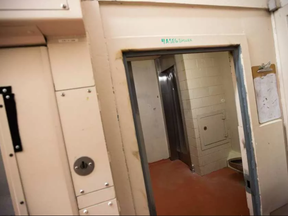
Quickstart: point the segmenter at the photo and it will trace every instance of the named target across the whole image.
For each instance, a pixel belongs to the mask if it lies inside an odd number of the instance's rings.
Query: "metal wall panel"
[[[88,208],[82,209],[79,211],[80,215],[119,215],[118,211],[118,207],[116,199],[112,199],[114,200],[107,201],[97,205],[92,206]]]
[[[83,88],[64,91],[56,92],[62,126],[68,154],[75,190],[76,195],[78,196],[98,190],[113,185],[108,156],[102,126],[95,87]],[[74,162],[79,158],[84,156],[91,158],[94,162],[95,167],[92,173],[86,176],[79,176],[74,170]]]

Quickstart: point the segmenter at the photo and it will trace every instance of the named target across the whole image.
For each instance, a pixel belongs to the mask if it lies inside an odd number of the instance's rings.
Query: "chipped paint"
[[[138,160],[140,160],[140,158],[139,151],[133,151],[132,153],[134,157]]]

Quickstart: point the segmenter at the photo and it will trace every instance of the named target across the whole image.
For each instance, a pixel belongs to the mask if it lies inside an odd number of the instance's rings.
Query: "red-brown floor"
[[[246,199],[243,175],[229,168],[222,169],[201,177],[201,176],[191,172],[187,166],[179,160],[171,161],[169,159],[149,164],[153,190],[156,206],[157,214],[160,215],[249,215]]]

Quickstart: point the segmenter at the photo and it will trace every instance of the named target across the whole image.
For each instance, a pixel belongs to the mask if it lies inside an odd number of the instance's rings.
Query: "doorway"
[[[185,83],[183,83],[183,75],[188,77],[188,81],[191,77],[191,72],[187,74],[187,71],[196,71],[189,68],[193,64],[194,60],[189,63],[189,61],[185,62],[186,67],[178,63],[179,59],[193,59],[192,54],[199,54],[210,59],[212,54],[226,52],[227,62],[230,69],[228,73],[233,74],[234,72],[234,80],[228,80],[227,85],[233,88],[228,91],[234,95],[233,102],[236,115],[233,116],[234,120],[238,117],[238,121],[240,121],[247,126],[242,129],[239,127],[234,138],[235,141],[240,132],[243,141],[245,138],[246,146],[246,150],[241,148],[241,154],[233,151],[228,153],[223,153],[222,156],[226,154],[227,158],[215,167],[211,169],[211,166],[204,171],[199,170],[203,163],[192,157],[191,171],[201,176],[212,175],[213,177],[215,171],[220,170],[222,168],[227,168],[229,174],[229,171],[236,171],[237,176],[240,172],[240,179],[242,186],[242,199],[246,208],[246,215],[247,211],[247,206],[246,199],[243,199],[243,193],[245,194],[245,184],[247,197],[251,196],[253,202],[249,205],[250,213],[260,212],[259,203],[260,204],[258,182],[254,179],[257,179],[257,174],[254,169],[250,169],[253,166],[255,166],[254,151],[251,141],[251,130],[247,122],[249,122],[249,117],[247,107],[247,102],[245,92],[245,87],[243,79],[243,74],[240,56],[240,46],[235,47],[210,48],[187,50],[154,51],[134,52],[124,53],[124,59],[132,108],[133,109],[134,119],[141,159],[142,167],[144,175],[149,206],[151,214],[156,214],[157,201],[155,193],[152,188],[153,182],[151,167],[156,165],[153,162],[149,161],[149,152],[147,155],[147,146],[145,142],[145,128],[142,128],[143,126],[141,115],[141,106],[138,106],[139,98],[137,95],[137,74],[135,80],[135,74],[132,65],[136,62],[143,62],[143,60],[147,60],[151,61],[155,68],[154,78],[159,80],[158,85],[159,94],[162,100],[162,114],[167,133],[167,124],[164,112],[163,94],[160,80],[167,79],[163,77],[162,72],[171,73],[172,67],[176,72],[174,76],[179,89],[177,89],[180,100],[182,118],[184,127],[182,131],[185,135],[187,145],[190,157],[198,151],[191,146],[191,130],[195,136],[195,131],[189,129],[186,117],[195,113],[193,110],[187,111],[187,100],[185,104],[183,98],[189,97],[189,93],[192,94],[191,89],[185,89],[188,91],[182,91],[185,87]],[[206,112],[196,115],[197,123],[197,129],[203,128],[201,134],[198,130],[200,143],[199,149],[209,152],[223,146],[231,146],[231,141],[230,132],[227,131],[226,117],[227,115],[225,109],[216,110],[214,112],[208,113]],[[168,63],[160,60],[170,58],[173,54],[174,64]],[[199,58],[197,63],[205,67],[206,61]],[[244,160],[244,174],[240,169],[242,160]],[[147,68],[146,67],[146,73],[140,73],[144,79],[147,75]],[[200,69],[197,74],[203,74],[204,69]],[[220,98],[221,103],[226,103],[226,99]],[[214,59],[210,63],[210,67],[214,67]],[[210,122],[209,127],[202,125]],[[233,212],[219,212],[222,213],[233,214]],[[171,161],[171,149],[169,149],[170,156],[169,160]],[[195,89],[199,83],[202,83],[193,81],[196,83]],[[195,106],[195,103],[190,103],[190,106]],[[183,74],[183,67],[187,70]],[[212,69],[211,74],[212,78],[214,73]],[[203,93],[202,89],[198,89],[198,91]],[[176,212],[172,212],[172,214],[180,214]],[[235,132],[235,121],[234,123],[234,134]],[[230,199],[234,198],[232,193]],[[248,167],[251,171],[248,174]],[[164,70],[160,67],[164,65]],[[216,87],[213,92],[217,92]],[[240,141],[238,136],[238,146]],[[185,165],[189,170],[189,165]],[[203,101],[207,102],[207,98]],[[221,80],[218,76],[218,81]],[[235,106],[238,106],[237,111]],[[221,122],[219,127],[218,128],[219,122]],[[215,76],[213,79],[215,83]],[[212,83],[212,89],[214,88]],[[206,82],[202,79],[204,83]],[[191,81],[189,85],[191,86]]]
[[[254,150],[251,141],[251,130],[248,123],[249,121],[249,117],[247,107],[247,102],[245,92],[245,87],[243,79],[243,74],[240,56],[240,46],[236,46],[232,47],[210,48],[187,50],[154,51],[134,52],[124,53],[124,61],[126,69],[126,72],[130,94],[131,103],[134,116],[134,121],[136,130],[142,165],[148,198],[148,201],[151,214],[156,214],[155,203],[157,208],[157,198],[155,194],[153,183],[153,174],[150,168],[156,164],[147,161],[147,155],[149,158],[149,152],[148,155],[145,146],[145,136],[143,136],[142,124],[141,113],[141,107],[138,106],[137,89],[137,83],[134,82],[135,80],[132,64],[136,61],[148,60],[152,60],[157,71],[157,76],[159,80],[158,86],[162,85],[160,79],[163,79],[163,70],[159,69],[159,63],[161,59],[173,54],[176,64],[173,65],[176,71],[175,77],[178,79],[177,83],[180,89],[180,94],[178,95],[181,99],[181,111],[184,122],[184,126],[183,130],[188,138],[188,149],[190,153],[192,157],[192,162],[191,166],[193,171],[203,179],[211,174],[213,179],[213,175],[219,170],[226,169],[229,171],[234,171],[241,181],[237,183],[242,184],[242,199],[244,202],[244,209],[246,205],[245,213],[241,212],[240,214],[249,214],[245,197],[245,193],[252,198],[252,202],[249,206],[250,212],[255,214],[260,211],[259,204],[259,191],[257,179],[257,174],[254,169],[250,169],[253,166],[255,166]],[[195,59],[191,61],[186,61],[184,67],[186,72],[181,74],[181,66],[183,70],[183,65],[176,63],[180,59],[193,59],[192,54],[199,54],[206,57],[211,60],[211,62],[199,59],[195,61],[204,67],[208,63],[213,69],[214,63],[210,55],[224,52],[228,58],[228,64],[230,68],[228,73],[233,74],[234,70],[234,81],[230,80],[227,85],[231,85],[232,82],[232,90],[228,90],[235,96],[233,99],[234,107],[238,106],[237,111],[235,108],[236,118],[245,125],[243,133],[239,127],[234,139],[241,134],[243,141],[245,138],[246,146],[246,150],[241,149],[241,154],[234,154],[233,152],[225,153],[227,157],[225,160],[222,160],[222,165],[217,165],[218,168],[207,168],[205,172],[198,169],[203,165],[203,161],[197,164],[197,161],[192,155],[198,151],[191,146],[191,135],[188,133],[196,133],[195,130],[190,130],[187,124],[186,117],[195,113],[193,110],[187,111],[187,103],[184,103],[183,97],[187,99],[187,93],[189,98],[189,94],[193,94],[193,91],[181,89],[186,84],[182,82],[183,80],[183,76],[189,76],[188,81],[191,77],[191,73],[196,72],[193,68],[193,63]],[[208,152],[224,146],[231,146],[231,141],[230,132],[227,131],[226,117],[227,115],[225,109],[220,109],[210,113],[205,112],[196,114],[197,124],[196,122],[199,135],[200,145],[199,147],[202,152],[204,150]],[[239,170],[239,164],[243,159],[246,167],[244,165],[244,176],[241,170]],[[235,212],[223,212],[223,210],[230,209],[225,207],[220,211],[220,214],[232,214]],[[204,68],[197,71],[198,75],[203,74]],[[199,94],[205,94],[203,89],[198,89]],[[226,103],[226,99],[220,98],[221,103]],[[232,192],[231,197],[232,201],[235,198]],[[190,106],[195,106],[195,103],[190,103]],[[171,214],[178,214],[180,213],[175,211]],[[166,129],[167,131],[167,122],[165,122]],[[158,214],[167,214],[167,212],[161,213]],[[221,82],[221,77],[217,80]],[[213,92],[217,92],[216,87]],[[199,131],[201,127],[204,131]],[[196,214],[200,214],[202,212],[196,212]],[[197,84],[202,83],[193,81]],[[162,107],[165,110],[163,102]],[[169,69],[172,70],[171,64]],[[213,78],[213,70],[211,72]],[[215,77],[211,80],[215,81]],[[162,90],[162,86],[158,88]],[[191,123],[196,119],[192,119]],[[238,145],[240,141],[238,137]],[[248,175],[248,167],[250,170]],[[204,214],[208,214],[204,210]],[[189,171],[189,166],[186,167]],[[201,80],[205,83],[207,81]],[[213,89],[215,87],[209,86]],[[246,192],[245,192],[245,186],[246,184]],[[156,172],[159,173],[160,169]],[[250,192],[253,191],[251,196]],[[187,71],[191,71],[188,74]],[[207,102],[207,99],[203,100]],[[235,116],[233,116],[233,117],[235,121]],[[209,124],[207,128],[206,124]],[[193,206],[192,202],[190,206]],[[162,102],[163,100],[163,94],[162,97]],[[189,85],[191,86],[191,81]],[[185,187],[184,192],[185,194]],[[243,198],[244,193],[244,200]]]

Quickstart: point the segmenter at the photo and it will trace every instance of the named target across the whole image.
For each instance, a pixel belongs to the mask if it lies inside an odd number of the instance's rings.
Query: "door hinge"
[[[17,110],[16,107],[15,96],[12,92],[12,87],[10,86],[6,86],[4,87],[0,87],[0,94],[4,95],[3,96],[4,103],[10,131],[13,145],[14,149],[15,152],[19,152],[23,151],[23,149],[19,131],[18,126]]]

